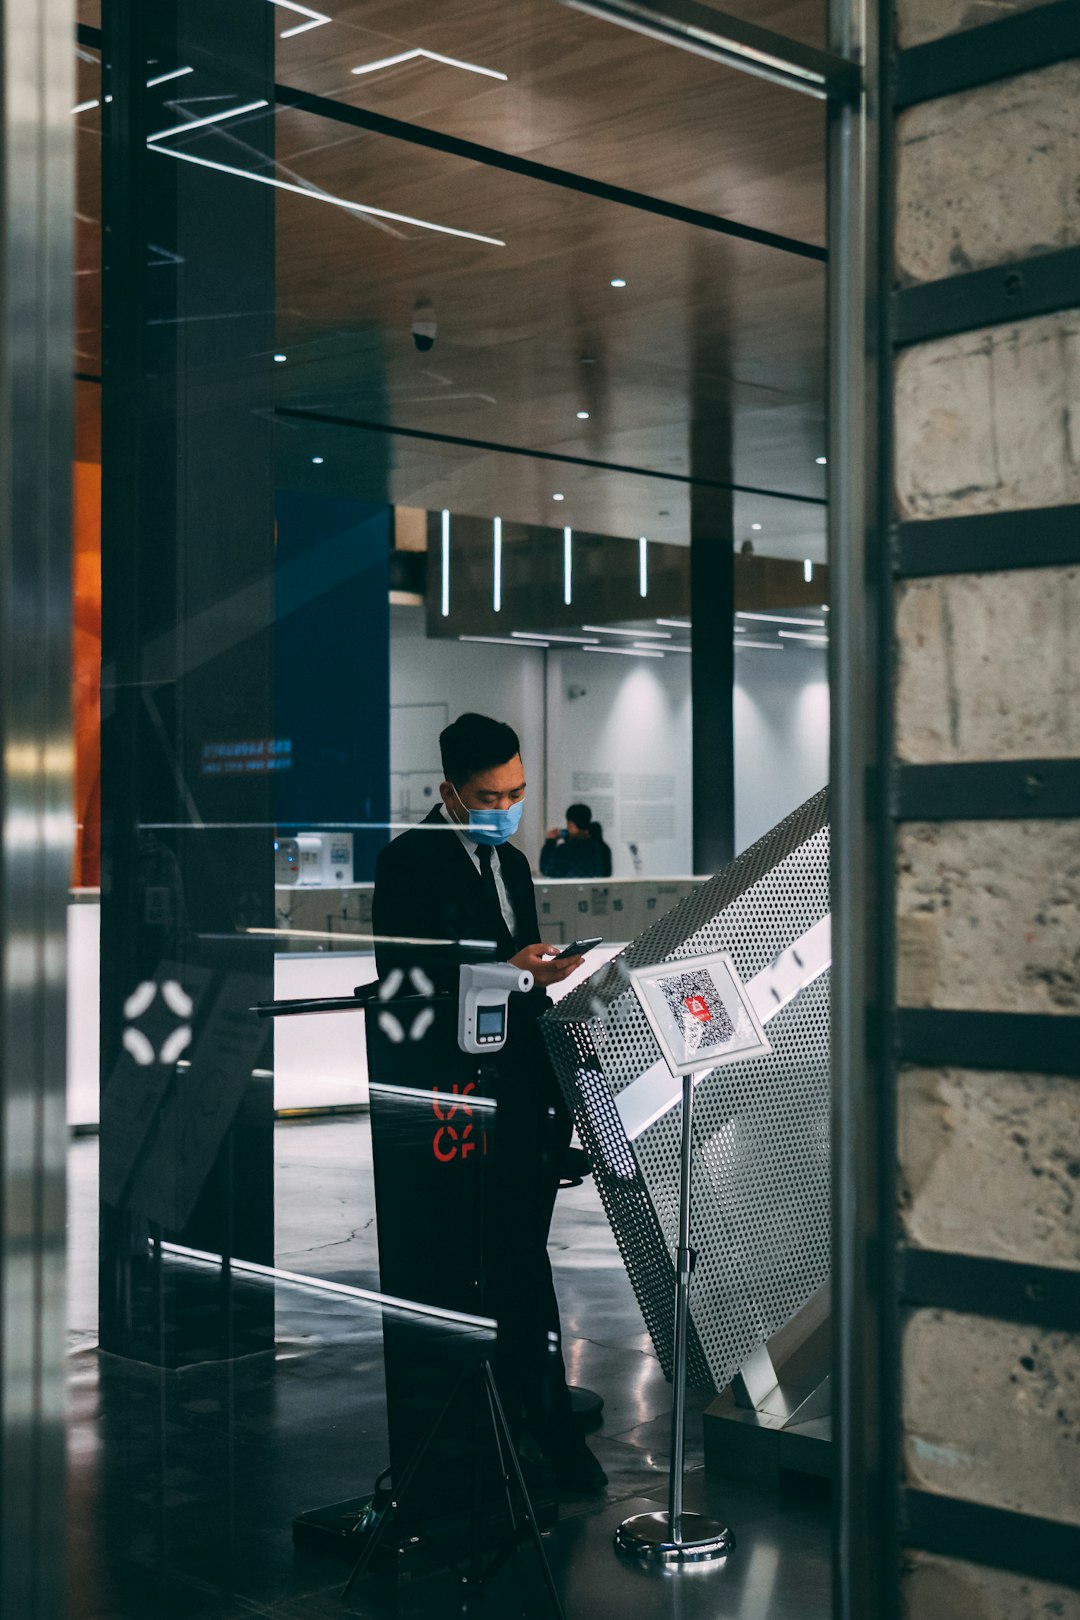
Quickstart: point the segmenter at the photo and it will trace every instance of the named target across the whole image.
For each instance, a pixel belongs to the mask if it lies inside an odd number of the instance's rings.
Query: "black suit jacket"
[[[396,938],[426,941],[497,941],[502,937],[505,949],[501,912],[492,903],[478,871],[457,833],[445,822],[437,805],[419,826],[400,835],[381,852],[376,864],[373,918],[379,976],[385,978],[394,967],[422,966],[439,988],[457,990],[457,969],[462,962],[505,959],[504,952],[459,945],[410,945],[390,942]],[[533,884],[528,858],[508,842],[493,850],[517,920],[510,955],[540,940]]]

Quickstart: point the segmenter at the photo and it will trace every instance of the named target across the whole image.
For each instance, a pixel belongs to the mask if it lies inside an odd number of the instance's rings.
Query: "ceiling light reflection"
[[[271,4],[278,5],[297,14],[302,15],[309,20],[291,27],[282,31],[280,35],[282,39],[289,38],[306,31],[328,23],[332,20],[330,17],[297,3],[296,0],[270,0]]]
[[[439,224],[376,207],[342,199],[322,191],[281,180],[275,177],[259,174],[155,143],[150,146],[153,151],[212,170],[286,191],[307,199],[332,205],[356,213],[414,226],[437,233],[499,247],[506,247],[505,241],[485,235]]]
[[[476,74],[505,82],[508,76],[503,72],[447,56],[421,48],[416,48],[372,62],[355,67],[351,70],[354,75],[368,75],[415,59],[425,59]]]

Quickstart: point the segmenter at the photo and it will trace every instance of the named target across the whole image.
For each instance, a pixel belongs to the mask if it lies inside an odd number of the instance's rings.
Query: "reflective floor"
[[[358,1586],[344,1611],[340,1600],[346,1569],[337,1559],[294,1550],[290,1527],[297,1512],[368,1491],[387,1458],[381,1312],[359,1301],[277,1282],[274,1352],[173,1375],[96,1353],[96,1140],[83,1137],[72,1144],[70,1185],[71,1461],[68,1512],[71,1559],[70,1620],[312,1620],[345,1612],[423,1620],[483,1611],[493,1620],[527,1620],[550,1612],[535,1555],[524,1543],[485,1592],[465,1601],[453,1577],[438,1568],[399,1585],[375,1577]],[[705,1479],[700,1467],[702,1393],[690,1397],[688,1501],[733,1525],[739,1545],[727,1563],[671,1576],[622,1564],[612,1550],[613,1529],[628,1513],[654,1506],[666,1497],[669,1395],[594,1190],[587,1184],[559,1195],[552,1242],[571,1379],[603,1394],[604,1424],[589,1440],[610,1478],[603,1497],[559,1500],[559,1523],[544,1538],[569,1620],[699,1620],[738,1616],[745,1620],[823,1620],[829,1611],[828,1506],[820,1500]],[[277,1125],[278,1264],[289,1270],[371,1286],[377,1278],[367,1118],[361,1115]]]

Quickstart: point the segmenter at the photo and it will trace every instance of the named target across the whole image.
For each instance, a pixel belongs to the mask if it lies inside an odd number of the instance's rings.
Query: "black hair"
[[[521,752],[518,735],[509,725],[480,714],[469,712],[460,716],[440,734],[439,741],[444,778],[459,787],[478,773],[508,762]]]
[[[602,824],[595,820],[590,822],[589,829],[590,838],[603,842],[603,831]]]
[[[590,806],[580,802],[569,805],[566,814],[567,821],[584,830],[589,829],[592,819]]]

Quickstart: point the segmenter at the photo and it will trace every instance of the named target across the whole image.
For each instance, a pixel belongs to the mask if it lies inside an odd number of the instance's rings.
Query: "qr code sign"
[[[687,1057],[699,1052],[711,1052],[727,1046],[736,1034],[735,1027],[711,975],[707,970],[700,969],[662,979],[660,985],[670,1013],[683,1038]]]

